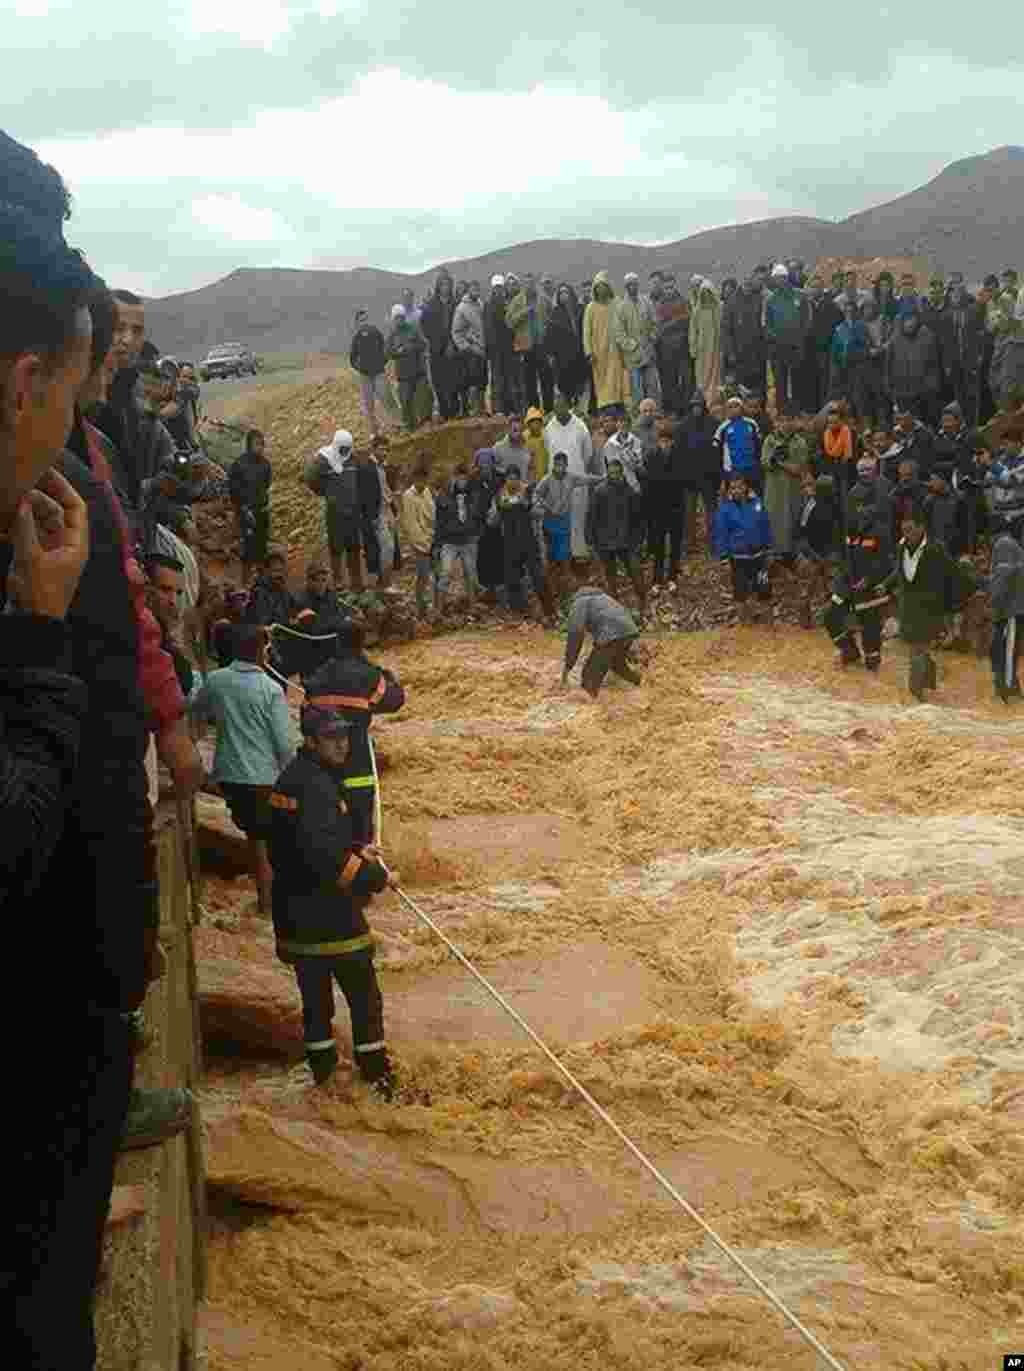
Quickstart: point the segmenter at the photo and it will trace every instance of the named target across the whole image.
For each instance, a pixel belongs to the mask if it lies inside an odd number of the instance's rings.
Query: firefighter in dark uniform
[[[278,779],[270,798],[269,858],[273,869],[272,910],[278,957],[293,966],[302,1000],[306,1057],[318,1085],[329,1081],[337,1069],[338,1055],[332,1027],[334,1014],[333,981],[337,981],[350,1011],[355,1062],[363,1078],[386,1099],[392,1098],[394,1080],[384,1038],[382,998],[373,965],[374,942],[364,913],[370,897],[399,879],[381,864],[377,849],[359,844],[344,796],[343,782],[355,726],[337,711],[306,704],[300,716],[304,745]]]
[[[844,666],[860,661],[862,655],[850,625],[851,618],[859,629],[863,650],[863,663],[869,671],[876,672],[880,669],[883,611],[890,598],[889,591],[881,586],[893,567],[888,532],[889,514],[878,504],[869,504],[848,512],[848,531],[844,556],[834,579],[831,600],[824,617],[825,626],[840,655],[840,663]]]
[[[310,703],[337,710],[355,726],[351,740],[351,760],[346,772],[344,786],[357,841],[373,841],[376,791],[370,753],[369,730],[373,714],[394,713],[405,704],[405,691],[392,672],[369,661],[364,654],[364,627],[356,620],[341,625],[336,634],[336,656],[318,670],[307,683],[307,699]]]

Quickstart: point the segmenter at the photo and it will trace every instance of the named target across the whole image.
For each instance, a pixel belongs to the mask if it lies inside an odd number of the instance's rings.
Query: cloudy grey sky
[[[1008,0],[986,0],[968,7],[913,0],[875,8],[824,6],[811,0],[739,0],[692,23],[676,0],[644,0],[643,8],[530,0],[498,7],[475,0],[170,0],[156,7],[112,0],[0,0],[5,52],[0,125],[59,167],[76,198],[69,236],[111,283],[159,295],[201,286],[239,266],[372,266],[409,271],[533,238],[576,236],[656,243],[722,224],[789,213],[838,218],[918,186],[952,160],[1020,140],[1023,49],[1012,38],[1020,10]]]

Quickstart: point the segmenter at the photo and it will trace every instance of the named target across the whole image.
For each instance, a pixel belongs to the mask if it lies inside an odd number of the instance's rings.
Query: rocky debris
[[[205,1040],[216,1044],[228,1044],[255,1053],[290,1058],[302,1055],[303,1031],[301,1005],[293,978],[284,967],[258,965],[253,962],[211,953],[204,946],[197,930],[199,997],[202,1029]]]

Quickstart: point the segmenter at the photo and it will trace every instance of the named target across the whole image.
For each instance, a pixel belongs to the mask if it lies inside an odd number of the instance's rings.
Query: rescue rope
[[[380,844],[382,840],[382,806],[377,763],[373,739],[368,730],[367,737],[369,747],[371,766],[374,781],[375,797],[375,843]],[[269,665],[265,664],[265,670],[277,680],[287,690],[292,688],[305,698],[306,693],[302,687],[295,685]],[[296,636],[309,636],[300,634]],[[282,627],[277,625],[270,627]]]
[[[844,1367],[804,1324],[779,1296],[774,1293],[704,1219],[664,1174],[633,1141],[520,1014],[483,975],[430,916],[421,909],[401,887],[395,886],[398,897],[434,935],[510,1017],[590,1108],[670,1197],[701,1229],[713,1243],[833,1371],[845,1371]],[[382,812],[381,791],[373,739],[368,735],[372,771],[375,785],[375,840],[379,846],[382,842]],[[267,670],[286,687],[306,693],[268,666]]]
[[[303,633],[288,626],[277,623],[267,625],[269,632],[279,631],[285,633],[291,636],[315,642],[333,641],[337,637],[337,633],[333,633],[324,635],[314,635]]]
[[[844,1367],[791,1310],[751,1269],[702,1217],[672,1183],[633,1141],[546,1044],[527,1022],[448,937],[432,918],[423,911],[401,888],[396,886],[395,890],[401,900],[440,940],[452,954],[522,1030],[568,1083],[662,1188],[703,1231],[714,1244],[743,1274],[833,1371],[845,1371]]]

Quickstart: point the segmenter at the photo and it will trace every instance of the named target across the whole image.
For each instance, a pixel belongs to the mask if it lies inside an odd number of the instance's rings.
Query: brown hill
[[[926,185],[881,206],[858,213],[836,227],[834,252],[861,257],[878,255],[926,258],[930,270],[960,270],[976,281],[988,273],[1019,266],[1024,255],[1024,229],[1020,218],[1024,199],[1024,147],[1007,146],[953,163]]]
[[[605,268],[619,281],[628,268],[642,273],[669,266],[685,278],[695,271],[718,278],[747,271],[759,261],[797,256],[809,262],[824,258],[914,257],[924,270],[960,268],[973,278],[1024,259],[1024,234],[1018,214],[1024,198],[1024,148],[1006,147],[952,164],[928,184],[885,205],[859,213],[838,224],[811,218],[789,217],[713,229],[670,244],[653,247],[586,240],[537,240],[470,259],[445,263],[454,274],[487,283],[494,272],[546,271],[574,282]],[[435,272],[413,276],[364,268],[350,271],[240,270],[205,288],[148,303],[149,333],[166,352],[196,353],[220,341],[241,340],[262,353],[346,350],[354,308],[364,305],[381,324],[403,287],[423,294]]]

